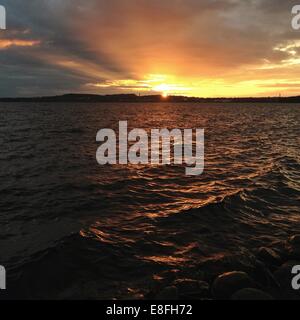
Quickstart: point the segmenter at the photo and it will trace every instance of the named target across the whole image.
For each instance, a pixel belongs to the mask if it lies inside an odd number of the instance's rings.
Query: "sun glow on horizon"
[[[188,81],[184,81],[180,79],[173,75],[157,74],[150,74],[146,76],[145,77],[144,84],[151,92],[158,93],[164,98],[166,98],[171,95],[189,95],[189,92],[191,92],[192,88],[188,85]]]
[[[170,96],[205,97],[222,97],[226,98],[233,97],[268,96],[288,95],[287,90],[291,92],[294,91],[296,95],[300,86],[300,81],[292,82],[288,79],[264,79],[246,80],[242,79],[237,76],[237,79],[217,78],[196,78],[184,77],[168,74],[148,74],[137,79],[123,79],[109,80],[97,83],[89,83],[85,86],[92,88],[97,88],[101,90],[96,92],[92,89],[92,93],[100,93],[104,92],[115,93],[121,93],[119,92],[142,94],[146,95],[150,94],[159,94],[165,99]],[[249,71],[254,72],[258,72],[260,66],[255,66]]]
[[[172,90],[171,86],[166,84],[163,84],[153,87],[153,90],[161,93],[161,95],[163,98],[167,98],[171,92]]]

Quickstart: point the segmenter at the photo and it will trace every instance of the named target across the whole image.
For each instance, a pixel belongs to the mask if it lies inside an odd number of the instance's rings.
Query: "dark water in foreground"
[[[142,297],[153,278],[166,270],[178,269],[187,270],[212,257],[250,250],[300,232],[300,105],[217,105],[167,104],[131,104],[76,104],[0,104],[0,227],[0,263],[8,268],[8,294],[13,297],[28,298],[62,298],[78,286],[89,291],[96,284],[99,298],[119,298]],[[95,138],[98,130],[105,127],[116,128],[119,120],[128,120],[130,126],[140,128],[206,128],[206,173],[198,177],[185,177],[184,167],[136,166],[99,166],[95,159],[96,145]]]

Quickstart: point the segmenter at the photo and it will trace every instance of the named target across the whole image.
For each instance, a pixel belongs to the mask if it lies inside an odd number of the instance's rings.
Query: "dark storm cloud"
[[[52,0],[48,1],[34,0],[26,1],[20,0],[8,1],[2,0],[2,4],[6,7],[8,15],[8,30],[0,34],[0,41],[6,39],[12,40],[16,39],[26,41],[40,41],[40,45],[31,47],[21,46],[13,46],[5,50],[1,50],[0,44],[0,64],[1,70],[0,81],[0,96],[9,96],[22,94],[40,94],[71,91],[76,91],[89,81],[102,81],[101,77],[86,77],[81,73],[61,67],[55,66],[55,61],[49,61],[47,56],[52,55],[72,60],[75,57],[88,62],[104,66],[109,72],[127,75],[122,68],[120,68],[107,57],[103,54],[90,51],[80,39],[76,39],[71,29],[73,22],[72,17],[69,13],[76,9],[76,1],[60,1]],[[24,78],[27,82],[22,82]],[[22,87],[22,91],[18,90]]]

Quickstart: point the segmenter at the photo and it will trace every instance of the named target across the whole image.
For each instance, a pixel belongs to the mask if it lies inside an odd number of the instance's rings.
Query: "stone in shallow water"
[[[273,265],[280,265],[281,261],[281,257],[273,250],[269,248],[264,247],[260,247],[257,253],[258,258],[265,262],[266,264]]]
[[[256,262],[256,267],[254,273],[252,274],[253,276],[254,281],[259,284],[266,287],[272,287],[279,288],[279,285],[271,271],[268,268],[264,263],[258,260]]]
[[[288,255],[290,259],[300,259],[300,235],[295,235],[291,237],[290,237],[288,241],[287,248]]]
[[[218,299],[230,299],[233,294],[237,291],[244,288],[251,288],[256,287],[256,286],[253,280],[249,277],[247,273],[243,272],[234,271],[232,272],[225,273],[217,277],[217,278],[214,282],[212,288],[212,292],[215,298]]]
[[[300,247],[300,234],[296,235],[295,235],[291,237],[290,236],[289,242],[291,245],[295,245]]]
[[[165,287],[156,297],[156,300],[178,300],[179,297],[178,290],[175,286]]]
[[[71,287],[66,289],[59,294],[57,298],[59,299],[57,300],[78,300],[82,299],[82,295],[81,290],[79,286],[74,285],[74,286]]]
[[[200,271],[204,272],[205,276],[205,280],[209,282],[213,281],[217,276],[223,273],[230,272],[233,270],[237,270],[245,272],[248,274],[252,274],[255,272],[255,268],[257,259],[251,252],[242,252],[232,255],[220,255],[215,258],[211,258],[201,262],[198,266]]]
[[[300,259],[300,248],[291,247],[288,252],[290,260],[291,259]]]
[[[234,300],[273,300],[273,297],[267,293],[263,291],[257,289],[251,288],[244,288],[234,293],[231,299]]]
[[[177,287],[179,292],[180,298],[186,299],[191,298],[207,298],[209,295],[209,286],[208,282],[189,279],[179,279],[174,282],[174,286],[176,286]]]

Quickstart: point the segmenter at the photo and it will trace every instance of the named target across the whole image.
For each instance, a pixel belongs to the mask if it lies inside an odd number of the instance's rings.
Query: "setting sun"
[[[171,86],[170,86],[166,84],[160,84],[162,85],[158,85],[153,88],[154,91],[160,92],[162,97],[166,99],[172,90]]]
[[[188,95],[188,93],[192,90],[188,86],[178,79],[174,76],[166,75],[152,75],[148,77],[148,78],[145,82],[148,84],[151,91],[159,93],[165,98],[169,96],[170,95]],[[165,82],[168,81],[168,83]]]

